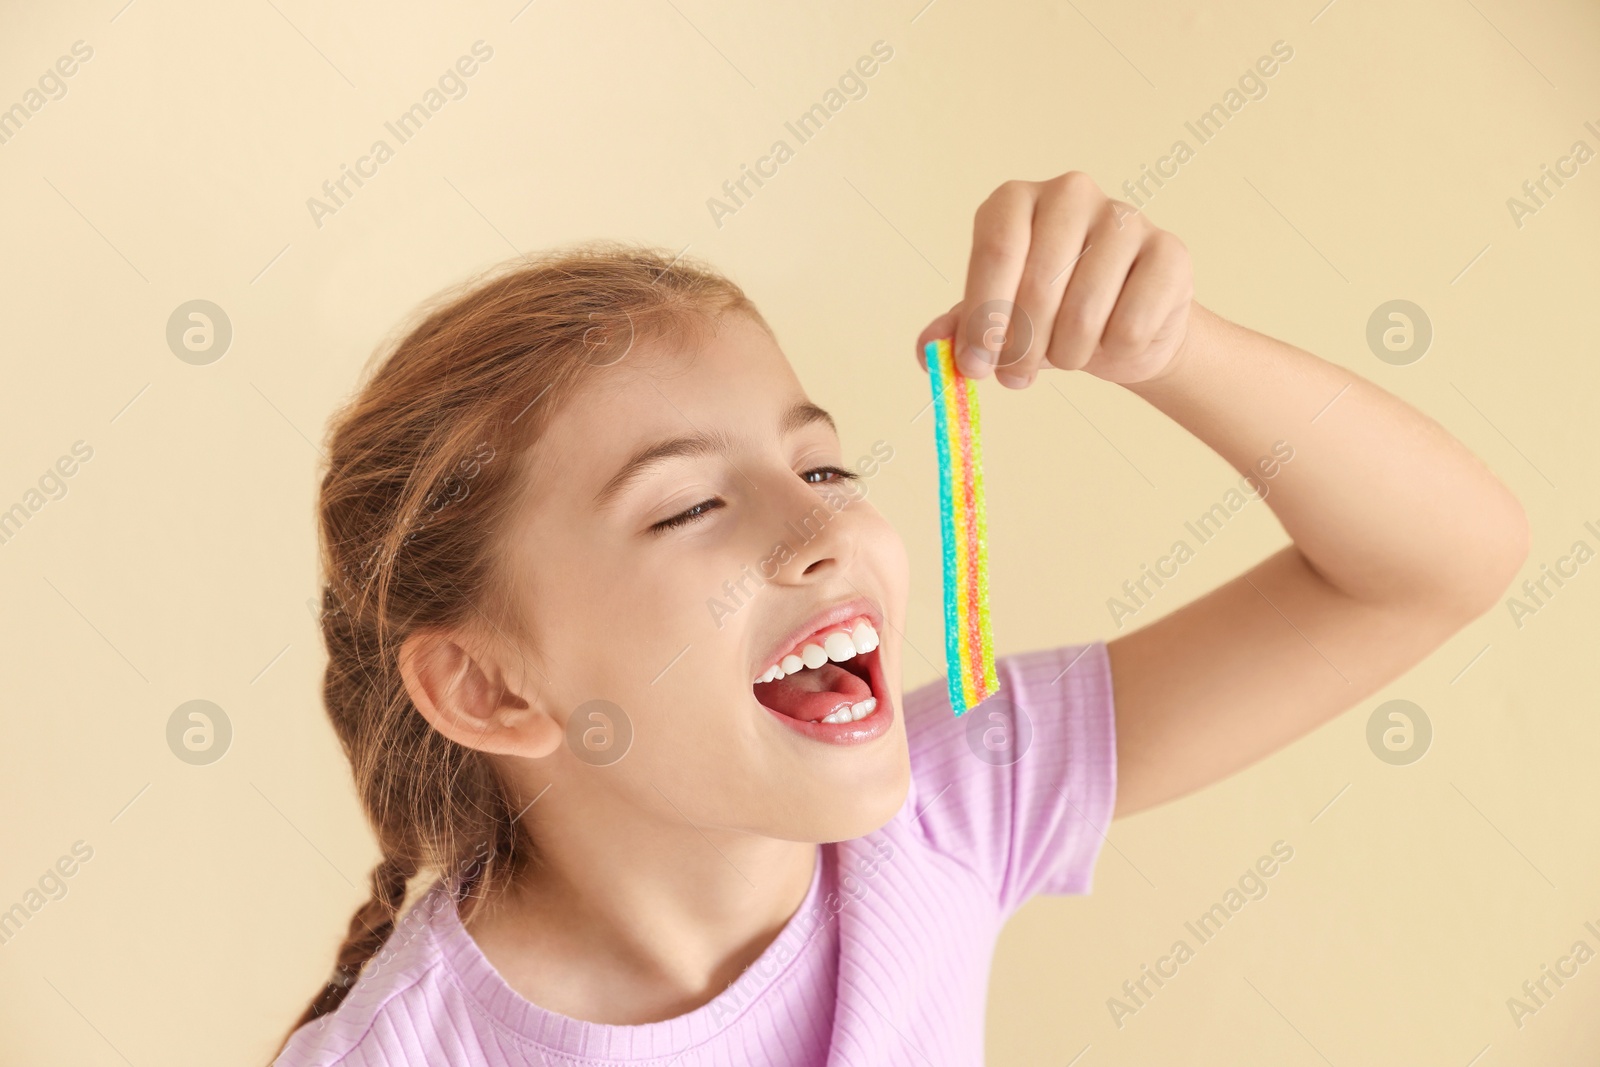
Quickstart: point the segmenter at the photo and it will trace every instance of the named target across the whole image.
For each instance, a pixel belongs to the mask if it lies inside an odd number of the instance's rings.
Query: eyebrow
[[[597,493],[595,499],[596,507],[603,508],[651,469],[671,459],[688,458],[731,451],[731,441],[725,433],[697,431],[644,446],[635,452]],[[837,433],[837,428],[832,416],[823,408],[808,401],[801,401],[786,411],[778,421],[780,435],[787,435],[815,423],[825,423]]]
[[[815,404],[805,400],[789,409],[780,420],[779,425],[780,434],[788,434],[816,422],[826,423],[830,429],[837,433],[837,427],[832,417],[827,411]]]

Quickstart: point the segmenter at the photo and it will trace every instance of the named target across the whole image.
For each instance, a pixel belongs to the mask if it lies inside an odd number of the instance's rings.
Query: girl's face
[[[797,841],[832,841],[857,837],[884,824],[903,803],[910,775],[900,692],[901,642],[908,582],[907,556],[897,533],[869,503],[828,415],[810,402],[774,338],[748,316],[730,312],[699,337],[677,344],[640,341],[616,364],[598,368],[555,416],[533,453],[527,506],[511,542],[522,608],[532,636],[536,706],[566,726],[567,742],[537,768],[560,787],[594,791],[676,821]]]

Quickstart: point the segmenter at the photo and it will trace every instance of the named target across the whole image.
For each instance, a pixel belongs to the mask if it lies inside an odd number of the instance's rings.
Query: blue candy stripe
[[[940,357],[941,344],[948,346],[948,341],[934,340],[925,345],[925,357],[932,392],[939,477],[939,491],[942,563],[944,625],[949,702],[954,713],[959,717],[966,709],[960,665],[960,628],[957,607],[957,586],[952,477],[953,469],[949,427],[942,395],[948,384],[945,363]]]

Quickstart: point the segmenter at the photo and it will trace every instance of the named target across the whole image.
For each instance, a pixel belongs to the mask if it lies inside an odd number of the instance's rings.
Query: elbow
[[[1498,605],[1526,563],[1531,551],[1532,534],[1530,521],[1520,502],[1507,490],[1496,506],[1473,517],[1475,531],[1474,550],[1463,557],[1459,580],[1456,584],[1450,606],[1467,622],[1482,616]]]

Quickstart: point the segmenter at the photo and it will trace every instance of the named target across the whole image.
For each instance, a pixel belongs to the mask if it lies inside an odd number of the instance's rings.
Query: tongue
[[[818,668],[802,670],[775,681],[754,685],[754,693],[761,704],[775,711],[806,722],[816,722],[844,706],[859,703],[872,695],[868,682],[831,661]]]

